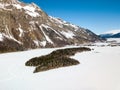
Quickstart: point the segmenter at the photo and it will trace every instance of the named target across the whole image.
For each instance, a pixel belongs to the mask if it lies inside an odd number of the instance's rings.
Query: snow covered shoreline
[[[78,53],[74,56],[71,57],[78,60],[79,60],[81,64],[76,66],[61,68],[48,71],[35,74],[34,74],[31,72],[35,69],[32,67],[27,67],[25,66],[25,62],[31,58],[42,55],[48,54],[54,50],[57,50],[55,49],[38,49],[29,51],[21,52],[10,53],[4,54],[0,54],[0,90],[120,90],[120,64],[120,47],[108,47],[110,46],[104,47],[97,47],[95,46],[91,47],[91,46],[89,47],[94,49],[95,50],[88,52]]]

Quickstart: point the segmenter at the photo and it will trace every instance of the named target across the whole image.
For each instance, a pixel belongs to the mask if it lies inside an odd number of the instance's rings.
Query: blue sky
[[[80,26],[86,28],[90,29],[91,30],[97,34],[99,34],[107,31],[112,30],[120,29],[120,0],[21,0],[28,3],[34,2],[35,3],[43,9],[47,14],[52,16],[61,18],[67,21]]]

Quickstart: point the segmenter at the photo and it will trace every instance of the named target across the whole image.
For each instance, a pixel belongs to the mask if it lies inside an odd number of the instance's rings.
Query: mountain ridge
[[[34,3],[30,4],[26,4],[17,0],[2,0],[5,2],[0,2],[0,44],[0,51],[5,52],[8,50],[9,51],[18,51],[32,49],[38,48],[55,47],[59,47],[67,45],[77,45],[85,43],[100,41],[102,41],[102,39],[100,38],[95,34],[89,30],[87,29],[85,29],[60,19],[50,16],[49,16],[40,8],[35,4]],[[7,5],[6,3],[7,1]]]
[[[106,38],[120,38],[120,30],[111,30],[113,31],[109,31],[99,35],[101,36],[99,37]]]

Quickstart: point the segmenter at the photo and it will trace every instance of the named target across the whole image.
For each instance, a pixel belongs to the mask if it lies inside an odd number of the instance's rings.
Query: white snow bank
[[[61,34],[65,36],[67,38],[73,38],[73,36],[75,36],[73,32],[69,31],[65,32],[66,31],[61,31]]]
[[[93,45],[98,46],[108,46],[109,44],[110,43],[100,42],[96,42],[98,43],[93,43]]]
[[[119,43],[120,43],[120,38],[108,38],[107,41],[115,41]]]
[[[37,8],[33,7],[31,6],[32,5],[23,7],[26,11],[26,13],[33,17],[36,17],[41,15],[35,11],[36,9]]]
[[[19,4],[14,4],[12,5],[18,9],[22,9],[22,6]]]
[[[78,53],[74,56],[71,58],[74,58],[80,61],[82,63],[81,64],[74,66],[63,68],[56,69],[47,71],[46,72],[42,72],[35,74],[32,73],[34,69],[33,67],[27,67],[24,65],[27,60],[34,57],[47,54],[51,52],[56,49],[40,49],[29,51],[13,53],[3,54],[0,55],[0,90],[120,90],[120,47],[91,47],[95,49],[95,50],[90,52]]]
[[[3,41],[3,36],[0,32],[0,41]]]
[[[22,6],[19,4],[14,4],[12,5],[18,9],[23,9],[27,12],[25,13],[33,17],[37,17],[41,15],[40,14],[34,10],[36,10],[36,7],[34,7],[31,5]]]
[[[22,37],[24,30],[20,28],[18,28],[19,32],[20,32],[19,37]]]
[[[39,41],[37,40],[33,40],[34,43],[38,46],[39,46]]]
[[[44,46],[45,47],[47,43],[46,41],[41,41],[43,42],[40,42],[42,46]]]

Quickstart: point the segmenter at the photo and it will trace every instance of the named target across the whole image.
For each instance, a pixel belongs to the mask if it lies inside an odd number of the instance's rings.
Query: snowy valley
[[[99,36],[94,33],[88,29],[83,28],[79,26],[72,24],[59,18],[57,18],[47,15],[47,13],[43,11],[40,7],[33,3],[31,4],[27,4],[18,0],[0,0],[0,90],[120,90],[120,40],[119,36],[120,34],[119,30],[104,33]],[[41,64],[38,59],[45,56],[49,57],[53,52],[52,57],[50,57],[46,63],[43,58],[42,62],[45,62]],[[38,60],[33,62],[36,64],[39,64],[34,67],[33,63],[27,63],[33,58]],[[63,53],[62,49],[71,49]],[[84,53],[80,48],[87,49]],[[36,70],[36,68],[42,67],[43,66],[41,70]],[[46,64],[51,67],[46,69]],[[69,60],[67,61],[62,60],[63,58]],[[59,50],[62,51],[58,54]],[[55,67],[53,64],[54,61]],[[105,38],[109,36],[109,38]],[[73,50],[77,50],[77,52]],[[59,59],[61,59],[61,63]]]
[[[98,46],[87,46],[90,48],[95,50],[93,50],[88,52],[78,53],[71,57],[79,61],[81,63],[80,64],[75,66],[67,67],[56,69],[51,70],[34,74],[33,72],[34,68],[35,67],[26,67],[25,64],[26,61],[34,57],[48,54],[57,49],[59,49],[60,48],[46,49],[38,49],[29,51],[19,52],[10,53],[4,54],[0,54],[0,73],[1,71],[0,78],[0,90],[41,90],[39,89],[46,90],[68,90],[66,89],[73,90],[120,90],[120,77],[119,79],[120,73],[120,69],[119,71],[120,65],[120,46],[113,47],[109,46],[102,47]],[[71,46],[67,47],[63,47],[66,48],[70,48],[75,47],[77,46]]]

